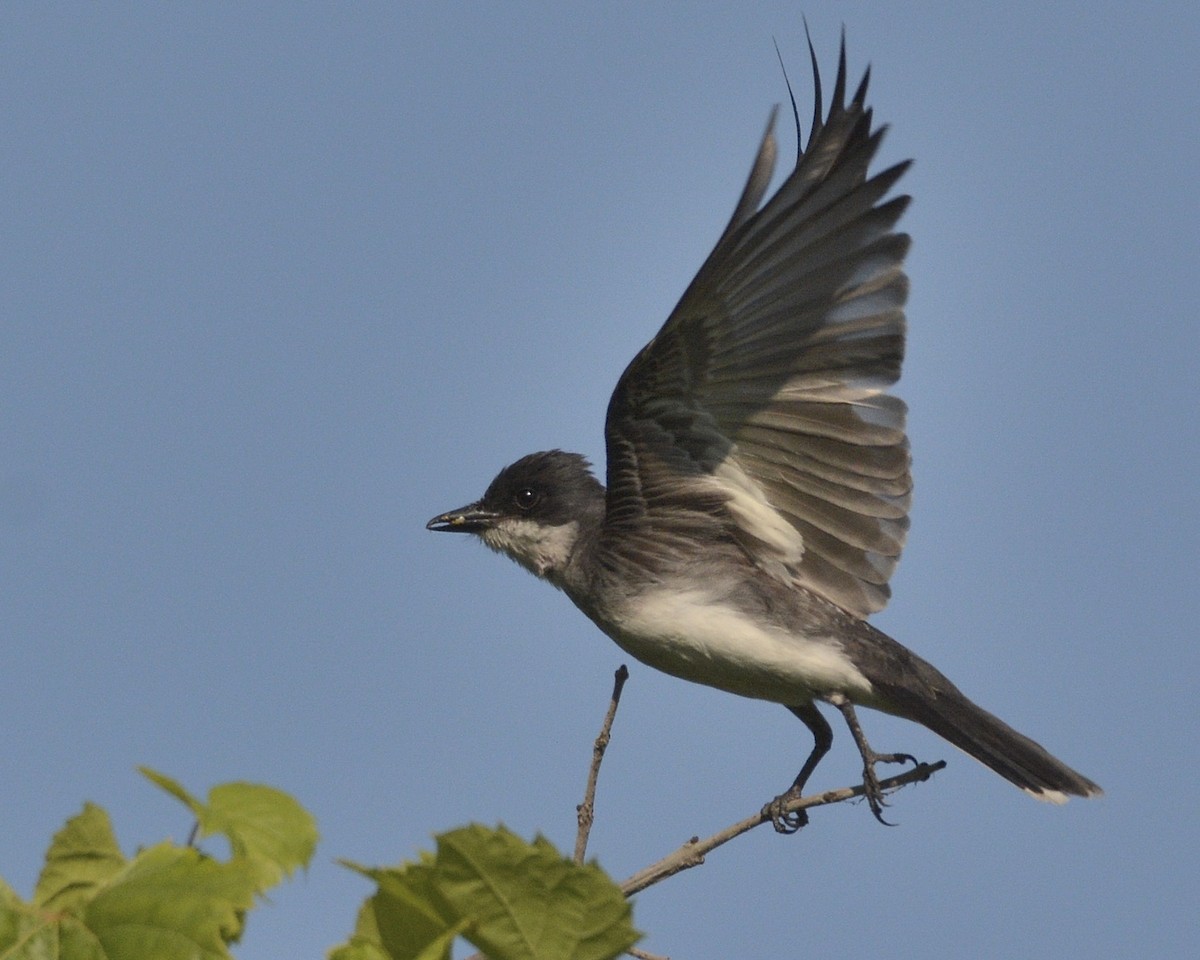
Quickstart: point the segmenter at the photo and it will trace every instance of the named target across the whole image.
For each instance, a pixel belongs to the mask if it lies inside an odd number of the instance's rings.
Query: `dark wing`
[[[911,486],[904,403],[885,392],[899,377],[904,345],[907,280],[901,267],[910,239],[892,230],[910,198],[883,199],[909,164],[899,164],[868,179],[867,169],[885,130],[871,130],[871,111],[864,106],[869,70],[849,104],[844,103],[846,72],[844,38],[828,117],[822,120],[820,82],[811,42],[816,104],[811,135],[790,176],[760,210],[777,153],[771,120],[741,198],[725,232],[661,330],[627,367],[614,392],[607,412],[607,513],[601,545],[611,562],[635,562],[649,570],[705,538],[733,539],[763,568],[787,582],[805,586],[861,618],[885,605],[890,594],[887,584],[906,539]]]

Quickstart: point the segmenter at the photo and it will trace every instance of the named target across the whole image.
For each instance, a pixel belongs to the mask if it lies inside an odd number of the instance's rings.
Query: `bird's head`
[[[506,555],[540,577],[557,582],[583,530],[596,526],[604,515],[604,488],[591,473],[588,461],[582,455],[555,450],[527,455],[501,470],[478,501],[436,516],[426,524],[430,531],[474,533],[490,548]]]

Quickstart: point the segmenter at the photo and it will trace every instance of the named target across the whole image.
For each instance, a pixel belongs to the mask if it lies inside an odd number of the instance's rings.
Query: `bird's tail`
[[[1057,759],[1036,742],[1020,733],[970,700],[936,669],[906,650],[911,660],[902,682],[894,683],[885,678],[873,684],[886,701],[884,709],[925,726],[978,760],[1011,783],[1038,799],[1060,804],[1066,802],[1069,795],[1085,797],[1100,796],[1103,791],[1098,785]]]

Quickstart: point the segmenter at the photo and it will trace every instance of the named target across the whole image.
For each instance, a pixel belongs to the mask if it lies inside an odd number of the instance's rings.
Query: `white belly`
[[[663,590],[647,594],[610,616],[602,614],[592,618],[628,653],[645,663],[671,675],[744,696],[795,705],[836,691],[856,699],[870,698],[871,684],[845,655],[837,641],[820,637],[808,638],[757,625],[724,604],[715,602],[703,591]]]

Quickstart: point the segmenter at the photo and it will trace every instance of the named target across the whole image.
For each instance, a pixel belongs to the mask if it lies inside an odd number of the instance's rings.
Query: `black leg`
[[[787,708],[806,725],[813,735],[814,745],[812,750],[790,788],[765,806],[763,813],[770,818],[776,831],[785,834],[795,833],[809,821],[806,812],[802,810],[785,813],[784,808],[788,802],[801,796],[809,777],[832,745],[832,729],[815,705],[811,701],[805,704]]]
[[[872,813],[879,822],[886,825],[892,825],[882,817],[882,809],[886,804],[874,768],[877,763],[899,763],[910,762],[916,765],[917,761],[912,755],[898,753],[884,754],[876,753],[867,742],[860,726],[852,703],[841,694],[828,697],[830,703],[837,707],[842,714],[860,752],[864,766],[864,791]]]

